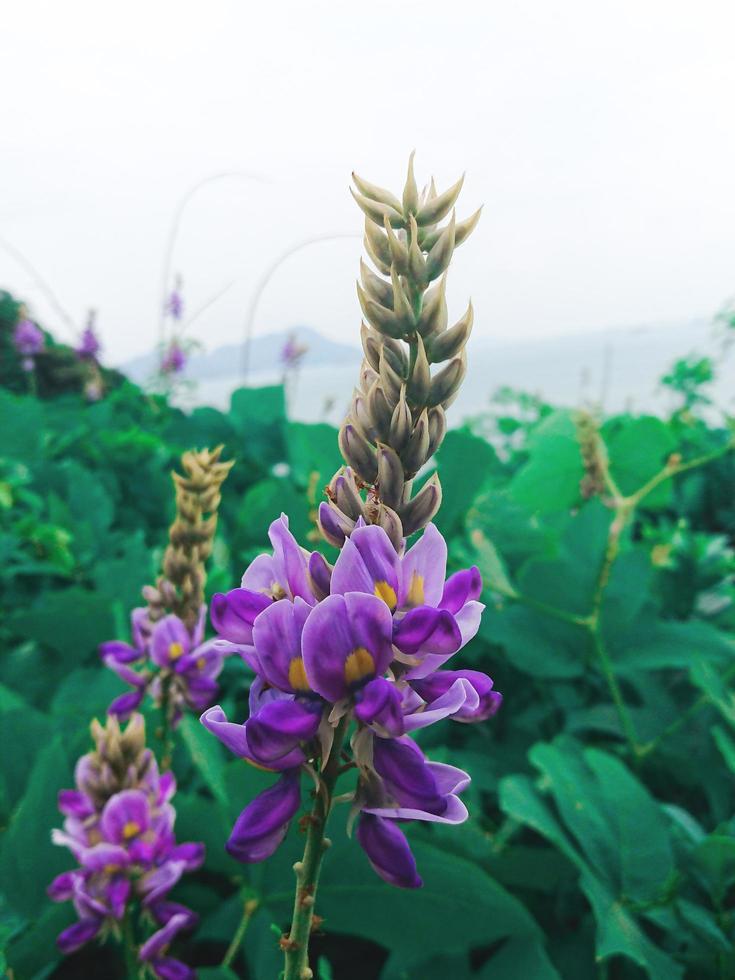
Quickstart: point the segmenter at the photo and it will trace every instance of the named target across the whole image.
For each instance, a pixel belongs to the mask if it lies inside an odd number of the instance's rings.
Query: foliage
[[[418,736],[429,757],[461,765],[473,775],[471,820],[461,828],[419,828],[410,835],[426,886],[415,894],[392,889],[371,874],[361,850],[336,833],[317,903],[323,931],[314,940],[314,972],[325,978],[516,978],[587,980],[591,977],[715,980],[735,975],[735,695],[735,555],[735,465],[728,430],[689,411],[665,420],[624,415],[604,420],[583,458],[576,415],[508,394],[493,418],[450,433],[436,458],[445,497],[438,524],[450,541],[451,570],[475,562],[483,574],[487,607],[479,637],[461,654],[462,665],[488,671],[506,698],[498,717],[482,727],[442,723]],[[58,789],[72,785],[71,765],[88,748],[87,719],[101,715],[122,686],[98,661],[96,643],[125,633],[126,615],[159,564],[172,511],[169,471],[183,450],[222,443],[235,464],[225,485],[208,589],[228,589],[266,542],[268,522],[283,508],[302,541],[313,531],[314,502],[338,463],[334,430],[287,421],[281,388],[237,391],[226,414],[205,407],[186,415],[123,381],[105,400],[88,406],[72,391],[44,401],[0,387],[0,731],[3,735],[0,943],[15,978],[123,976],[111,950],[86,949],[62,963],[52,944],[70,912],[49,902],[44,889],[68,858],[50,843]],[[198,910],[202,924],[179,951],[205,977],[276,978],[282,961],[276,938],[290,919],[292,864],[303,847],[296,830],[264,866],[241,866],[222,850],[232,820],[269,777],[234,760],[190,718],[184,720],[176,749],[178,837],[207,843],[207,865],[179,885],[175,897]],[[248,678],[239,662],[227,664],[227,711],[244,718]],[[583,495],[584,460],[596,459],[605,480],[598,493]],[[227,952],[237,927],[243,943]]]

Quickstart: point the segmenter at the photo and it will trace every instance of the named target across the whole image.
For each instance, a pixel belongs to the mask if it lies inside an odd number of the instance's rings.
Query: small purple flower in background
[[[176,787],[172,773],[159,774],[155,758],[146,746],[143,718],[135,715],[124,733],[113,720],[105,729],[93,727],[98,749],[80,759],[75,769],[76,788],[59,793],[59,808],[65,817],[63,830],[53,830],[52,841],[71,850],[79,866],[56,877],[47,889],[52,901],[73,901],[79,920],[60,934],[56,942],[63,953],[72,953],[100,935],[120,934],[120,924],[130,910],[138,909],[140,922],[153,932],[138,949],[139,962],[148,964],[157,977],[194,977],[188,966],[164,955],[175,934],[196,924],[196,914],[168,898],[168,894],[184,873],[199,868],[204,860],[204,845],[195,843],[176,844],[174,829],[175,812],[171,803]]]
[[[95,361],[101,349],[101,344],[97,336],[95,327],[96,323],[96,316],[94,311],[90,311],[87,324],[84,330],[79,344],[76,349],[77,356],[83,360]]]
[[[402,887],[419,887],[422,882],[399,822],[414,820],[455,824],[467,819],[467,811],[459,796],[471,779],[457,767],[429,761],[408,733],[448,717],[463,723],[484,721],[498,710],[501,700],[488,676],[476,670],[442,670],[442,666],[476,634],[482,611],[480,574],[474,566],[446,578],[447,545],[437,528],[429,524],[419,542],[399,555],[383,528],[358,521],[333,567],[318,553],[303,550],[290,532],[285,514],[269,528],[273,555],[259,555],[245,571],[241,588],[213,597],[210,617],[221,638],[240,645],[242,656],[257,675],[250,692],[250,716],[244,724],[231,723],[218,705],[204,712],[201,722],[237,756],[280,775],[279,780],[242,810],[227,844],[227,851],[243,862],[263,861],[277,849],[300,806],[300,770],[328,757],[337,726],[357,723],[350,744],[359,782],[351,798],[358,839],[375,871],[389,883]]]
[[[308,351],[308,346],[298,342],[295,333],[291,333],[288,337],[281,350],[280,355],[280,360],[285,369],[288,370],[296,367]]]
[[[183,314],[183,299],[181,290],[182,284],[181,278],[177,276],[174,286],[165,303],[165,311],[174,321],[181,321]]]
[[[24,315],[17,323],[13,333],[13,341],[16,351],[21,357],[21,365],[23,370],[27,372],[33,371],[35,364],[35,357],[44,349],[45,339],[42,330],[32,321]]]
[[[156,622],[151,622],[148,608],[141,607],[134,610],[131,616],[132,645],[121,641],[109,641],[100,645],[99,650],[102,662],[134,689],[114,699],[107,711],[123,720],[139,707],[148,692],[158,706],[166,702],[172,727],[178,724],[186,708],[200,712],[213,703],[218,693],[217,677],[223,668],[224,658],[234,653],[245,654],[241,646],[219,638],[204,642],[205,606],[192,632],[176,615],[168,615]]]
[[[165,375],[177,375],[182,373],[186,365],[187,358],[185,352],[176,339],[173,339],[163,356],[161,364],[161,373]]]

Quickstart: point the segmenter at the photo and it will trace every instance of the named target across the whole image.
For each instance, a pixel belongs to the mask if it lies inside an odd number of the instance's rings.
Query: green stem
[[[620,686],[614,672],[613,666],[598,630],[594,628],[591,632],[594,650],[597,657],[620,721],[621,727],[624,733],[630,749],[635,758],[640,758],[641,750],[632,720],[624,700]]]
[[[140,975],[141,965],[138,958],[134,935],[133,923],[130,915],[130,911],[126,910],[122,922],[122,938],[126,971],[127,977],[132,980]]]
[[[282,940],[285,956],[284,980],[312,980],[313,974],[309,966],[308,949],[320,870],[324,853],[329,846],[325,833],[326,825],[331,807],[333,790],[339,773],[341,751],[349,722],[347,714],[340,722],[336,730],[328,762],[320,774],[320,789],[316,795],[312,811],[309,817],[305,848],[302,860],[294,865],[297,880],[291,929],[287,938]]]
[[[221,963],[222,968],[229,968],[234,960],[245,935],[251,919],[258,907],[258,903],[257,899],[251,898],[244,902],[243,914],[240,922],[231,942]]]

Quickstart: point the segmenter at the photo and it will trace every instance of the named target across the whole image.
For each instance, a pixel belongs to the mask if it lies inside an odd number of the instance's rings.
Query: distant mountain
[[[332,341],[308,326],[298,326],[291,329],[254,338],[251,342],[248,371],[253,374],[277,372],[281,370],[280,355],[286,341],[293,336],[299,344],[306,347],[307,351],[301,362],[304,366],[321,367],[360,364],[361,351],[353,346]],[[186,377],[193,380],[206,381],[232,377],[240,372],[243,355],[242,344],[232,344],[205,351],[192,354],[186,369]],[[124,363],[120,369],[134,381],[141,382],[153,374],[157,365],[155,351]]]

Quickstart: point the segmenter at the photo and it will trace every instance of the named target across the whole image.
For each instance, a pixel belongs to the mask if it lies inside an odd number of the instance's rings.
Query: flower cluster
[[[446,717],[461,722],[479,722],[494,714],[502,700],[489,677],[475,670],[443,670],[445,663],[476,634],[482,610],[480,574],[475,567],[446,577],[447,544],[432,524],[409,550],[396,550],[384,528],[358,520],[332,568],[319,552],[307,553],[297,544],[284,515],[269,527],[273,554],[256,557],[245,573],[241,588],[213,597],[210,618],[221,637],[242,647],[243,656],[257,675],[250,692],[250,716],[244,724],[231,723],[218,705],[203,713],[202,723],[239,757],[281,774],[279,780],[247,806],[236,822],[226,849],[245,863],[263,860],[278,847],[300,805],[300,773],[321,759],[322,771],[331,753],[342,751],[358,772],[352,819],[359,818],[356,835],[377,874],[394,885],[417,888],[421,883],[412,853],[397,822],[409,820],[461,823],[468,814],[458,795],[469,783],[469,775],[453,766],[428,761],[409,733]],[[339,741],[354,719],[349,757]]]
[[[77,356],[82,360],[91,362],[96,361],[101,349],[101,344],[96,332],[95,325],[95,315],[94,311],[90,311],[87,324],[83,332],[79,343],[76,349]]]
[[[177,615],[170,614],[155,622],[151,620],[149,607],[138,607],[131,614],[131,642],[109,641],[101,644],[99,650],[103,662],[133,689],[119,696],[111,704],[107,712],[120,718],[125,718],[138,708],[148,692],[157,706],[166,705],[172,727],[177,725],[187,707],[199,713],[214,702],[218,693],[216,679],[221,671],[226,656],[240,651],[236,645],[219,638],[204,642],[205,607],[201,608],[198,620],[191,631]]]
[[[33,371],[35,366],[35,357],[44,349],[45,339],[42,330],[32,321],[26,317],[22,317],[15,326],[13,337],[13,341],[16,351],[21,357],[21,365],[24,371],[29,372]]]
[[[73,901],[79,920],[59,934],[57,943],[63,953],[72,953],[96,937],[121,936],[123,919],[131,925],[134,937],[135,913],[139,912],[137,927],[153,933],[139,946],[135,943],[137,958],[163,980],[184,980],[195,975],[185,964],[165,954],[176,933],[195,924],[195,913],[167,897],[184,872],[200,867],[204,859],[204,845],[196,843],[177,844],[174,833],[175,810],[170,802],[176,787],[172,773],[160,774],[154,755],[145,746],[145,730],[143,718],[136,714],[123,732],[114,718],[109,718],[104,728],[95,722],[92,727],[97,749],[78,760],[75,773],[76,788],[59,793],[59,808],[65,817],[63,830],[53,830],[52,840],[70,850],[80,866],[56,877],[47,890],[53,901]]]
[[[162,358],[160,369],[163,375],[178,375],[182,373],[186,365],[186,353],[178,341],[174,338],[169,345]]]

